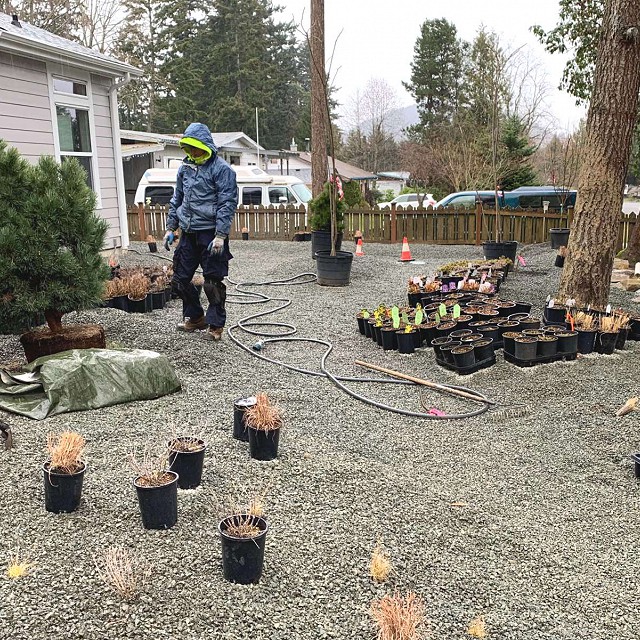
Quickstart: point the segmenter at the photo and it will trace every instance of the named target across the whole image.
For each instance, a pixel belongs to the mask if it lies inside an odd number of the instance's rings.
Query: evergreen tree
[[[502,158],[501,186],[505,191],[515,189],[521,186],[538,184],[537,175],[532,163],[532,157],[536,148],[530,144],[524,132],[524,125],[517,116],[512,116],[505,121],[503,127],[501,145]]]
[[[23,197],[4,201],[0,225],[0,332],[15,326],[27,326],[36,314],[44,313],[51,331],[60,330],[62,314],[95,306],[100,301],[109,271],[100,254],[109,224],[95,214],[96,195],[87,185],[84,170],[74,159],[60,165],[52,157],[42,157],[34,168],[21,160],[14,151],[7,151],[4,143],[0,143],[0,166],[3,170],[0,182],[0,195],[6,195],[7,187],[12,184],[23,192]]]
[[[467,45],[457,37],[456,26],[444,19],[427,20],[422,24],[421,31],[414,48],[414,57],[411,67],[411,81],[403,84],[414,98],[417,104],[420,124],[412,128],[412,133],[419,136],[435,125],[450,122],[458,107],[462,90],[463,61]]]

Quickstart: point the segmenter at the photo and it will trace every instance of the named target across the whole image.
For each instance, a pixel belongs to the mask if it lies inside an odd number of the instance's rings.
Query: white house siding
[[[48,86],[47,72],[45,63],[0,51],[0,136],[10,147],[14,147],[29,161],[35,163],[41,155],[54,155],[53,128]]]
[[[92,97],[95,128],[95,143],[97,154],[100,184],[101,216],[108,221],[110,226],[107,236],[107,244],[111,245],[113,240],[118,247],[122,242],[120,226],[116,172],[115,167],[114,143],[108,91],[111,83],[110,79],[102,76],[91,75]]]

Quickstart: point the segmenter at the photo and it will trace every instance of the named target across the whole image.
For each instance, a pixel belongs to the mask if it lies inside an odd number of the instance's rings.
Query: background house
[[[33,26],[5,14],[0,14],[0,137],[30,161],[35,163],[41,155],[51,155],[61,162],[75,157],[87,171],[87,181],[97,195],[97,211],[109,224],[107,247],[127,246],[128,242],[127,220],[122,165],[120,154],[117,88],[141,73],[134,67]]]
[[[136,188],[145,171],[151,168],[177,168],[185,156],[178,144],[181,134],[163,134],[125,130],[120,130],[120,139],[127,204],[133,204]],[[263,170],[274,169],[275,173],[287,175],[287,158],[298,154],[287,151],[276,151],[266,150],[243,132],[212,132],[212,136],[218,149],[218,155],[231,164],[240,166],[259,165]]]
[[[379,191],[384,192],[391,189],[397,196],[406,185],[410,177],[410,172],[398,171],[389,171],[387,172],[378,172],[378,179],[376,183],[376,187]]]

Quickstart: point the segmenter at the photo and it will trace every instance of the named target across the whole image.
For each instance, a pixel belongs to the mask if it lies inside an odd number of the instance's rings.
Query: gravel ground
[[[354,313],[363,306],[405,301],[405,279],[450,260],[480,257],[477,247],[412,246],[414,256],[427,262],[424,266],[398,264],[399,247],[367,244],[365,257],[354,260],[351,287],[334,289],[311,285],[259,288],[265,294],[294,297],[293,304],[274,319],[295,323],[301,336],[327,338],[335,344],[328,365],[335,374],[364,375],[352,362],[359,358],[425,377],[481,390],[499,403],[497,412],[464,421],[423,421],[395,415],[350,399],[327,380],[304,376],[261,362],[225,339],[220,345],[174,331],[182,313],[178,302],[144,317],[104,308],[67,319],[102,322],[111,345],[151,349],[168,354],[185,388],[180,393],[156,400],[54,417],[41,422],[10,416],[17,447],[11,452],[0,452],[0,483],[4,492],[0,514],[0,548],[4,557],[19,544],[37,568],[29,577],[13,581],[0,577],[0,638],[40,640],[46,638],[226,640],[367,639],[376,636],[367,615],[371,598],[396,589],[414,589],[424,598],[434,640],[463,639],[470,619],[484,613],[490,638],[540,640],[582,639],[617,640],[638,639],[638,491],[628,454],[640,448],[636,415],[611,417],[629,396],[637,394],[638,342],[613,356],[593,356],[522,371],[498,358],[498,365],[463,379],[436,366],[431,350],[408,356],[383,352],[357,333]],[[179,494],[179,522],[171,531],[153,532],[143,530],[126,458],[133,447],[167,439],[174,429],[202,433],[209,443],[202,488]],[[264,577],[258,586],[235,586],[222,580],[216,504],[267,485],[269,524]],[[81,507],[75,514],[55,515],[44,511],[41,469],[47,431],[75,428],[88,439],[88,468]],[[231,438],[233,399],[264,389],[286,410],[279,460],[266,463],[249,460],[247,446]],[[272,280],[312,269],[309,243],[235,242],[231,276],[235,280]],[[97,576],[93,557],[112,544],[125,545],[154,568],[139,601],[125,605]],[[523,250],[529,264],[508,280],[501,295],[541,304],[556,288],[560,271],[553,267],[554,252],[542,245]],[[396,405],[419,410],[417,390],[405,386],[358,384],[354,388]],[[323,349],[308,343],[267,346],[266,355],[315,368]],[[396,569],[388,585],[376,587],[368,577],[369,554],[381,537]],[[0,363],[23,357],[16,336],[0,336]],[[450,411],[470,406],[430,393],[426,403]],[[144,245],[136,245],[145,255],[128,254],[122,264],[154,262]],[[230,323],[258,309],[228,304]],[[631,294],[612,289],[612,302],[631,308]],[[525,416],[506,417],[498,412],[516,405]]]

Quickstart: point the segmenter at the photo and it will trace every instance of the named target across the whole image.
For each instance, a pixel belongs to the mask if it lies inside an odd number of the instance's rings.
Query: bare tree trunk
[[[605,306],[609,297],[610,281],[621,216],[624,184],[636,118],[640,86],[640,2],[636,0],[607,0],[598,50],[594,86],[589,109],[586,128],[586,141],[578,185],[578,196],[559,293],[561,298],[575,298],[579,305]]]
[[[310,39],[309,37],[311,65],[311,153],[312,175],[312,191],[314,198],[322,191],[324,184],[327,180],[327,155],[326,151],[327,131],[327,121],[325,101],[325,86],[326,82],[325,67],[324,34],[324,0],[311,0]]]
[[[622,258],[628,260],[632,269],[637,262],[640,262],[640,222],[636,216],[636,221],[634,225],[626,248],[621,255]]]

